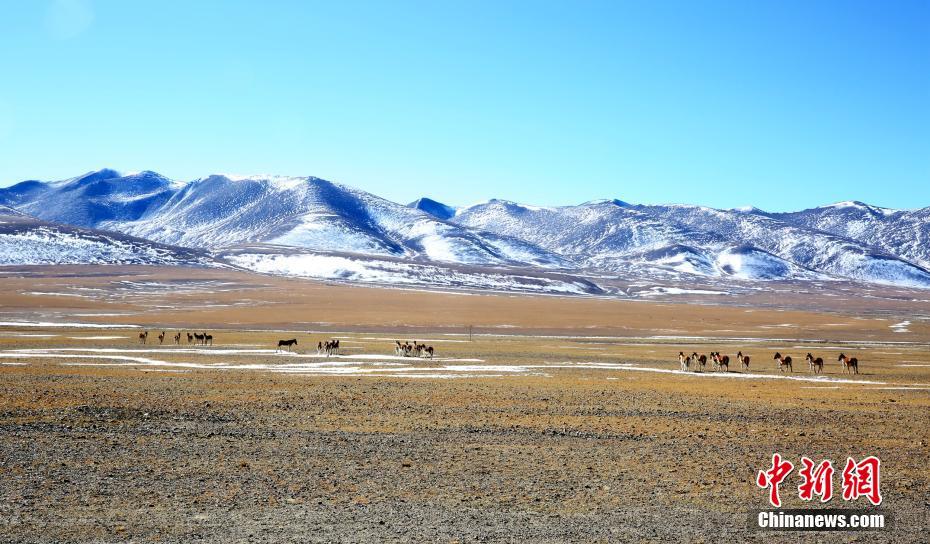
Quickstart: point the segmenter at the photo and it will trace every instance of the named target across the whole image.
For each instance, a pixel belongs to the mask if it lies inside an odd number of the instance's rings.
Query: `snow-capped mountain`
[[[584,272],[629,279],[641,274],[673,280],[700,277],[727,280],[824,280],[843,278],[858,281],[930,288],[930,208],[901,212],[850,202],[791,213],[768,213],[756,208],[726,210],[684,205],[634,205],[618,200],[599,200],[574,206],[542,207],[497,200],[457,209],[426,197],[404,206],[363,191],[314,177],[214,175],[188,182],[176,182],[150,171],[125,176],[108,169],[57,182],[26,181],[0,191],[0,203],[44,220],[123,233],[161,243],[220,252],[259,244],[265,249],[245,261],[268,259],[276,247],[281,249],[272,269],[296,260],[289,247],[303,251],[360,255],[389,260],[395,268],[397,261]],[[302,263],[326,260],[300,257]]]
[[[69,179],[55,182],[25,181],[0,191],[0,204],[5,204],[37,218],[83,227],[96,227],[106,221],[131,221],[161,207],[180,186],[157,173],[147,171],[124,176],[112,169],[104,169]]]
[[[164,245],[126,235],[43,221],[0,205],[0,265],[97,264],[181,265],[192,266],[215,266],[220,264],[204,252]]]
[[[827,232],[858,241],[887,253],[906,259],[925,268],[930,268],[930,208],[911,210],[895,210],[877,207],[854,201],[840,203],[798,212],[770,215],[796,225]]]
[[[123,177],[109,169],[60,182],[45,183],[28,181],[0,191],[0,201],[48,220],[117,231],[163,243],[207,249],[254,243],[265,243],[321,250],[419,258],[442,262],[477,264],[523,264],[535,266],[560,266],[566,263],[558,256],[524,241],[494,234],[482,234],[441,220],[423,211],[394,203],[371,194],[314,177],[251,176],[241,177],[214,175],[184,184],[176,184],[151,172]]]
[[[696,206],[636,206],[636,209],[658,220],[717,235],[729,241],[760,250],[809,270],[831,275],[870,282],[917,286],[927,285],[928,271],[898,254],[857,239],[810,228],[775,214],[714,209]]]

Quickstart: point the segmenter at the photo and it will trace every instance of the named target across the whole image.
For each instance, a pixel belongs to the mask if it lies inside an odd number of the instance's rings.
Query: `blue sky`
[[[180,180],[218,172],[312,175],[343,182],[404,203],[424,194],[457,205],[496,197],[541,204],[572,204],[603,197],[643,203],[682,202],[727,207],[751,204],[770,210],[797,209],[852,198],[890,207],[930,206],[930,3],[922,1],[545,2],[541,1],[209,2],[55,0],[4,3],[0,33],[0,186],[26,179],[59,179],[106,166],[128,171],[151,169]]]

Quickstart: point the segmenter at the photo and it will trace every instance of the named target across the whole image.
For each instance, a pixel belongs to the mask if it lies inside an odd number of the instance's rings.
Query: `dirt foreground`
[[[346,287],[249,275],[182,278],[184,271],[168,271],[140,280],[138,270],[96,274],[81,273],[4,276],[0,340],[0,540],[15,542],[358,542],[381,541],[416,542],[834,541],[925,542],[930,525],[930,356],[928,324],[908,300],[849,315],[840,304],[816,313],[791,307],[728,305],[452,294]],[[893,517],[885,531],[833,533],[761,532],[750,527],[751,510],[767,507],[766,493],[754,484],[757,471],[769,468],[773,451],[798,464],[800,456],[832,460],[839,473],[847,457],[879,456],[882,463],[882,510]],[[728,372],[679,372],[678,351],[734,354],[739,350],[752,356],[749,373],[733,363]],[[393,352],[393,339],[426,341],[437,349],[433,360],[398,357]],[[795,472],[781,486],[786,507],[817,508],[797,498]],[[185,334],[191,325],[214,334],[214,346],[188,345]],[[836,359],[840,351],[860,358],[860,375],[845,375]],[[771,357],[776,350],[794,356],[794,374],[779,373]],[[824,375],[813,376],[802,359],[809,350],[826,361]],[[340,338],[339,355],[317,355],[316,341]],[[275,352],[277,339],[297,338],[294,352]],[[835,496],[830,508],[867,507],[864,498],[850,504]],[[159,345],[153,324],[169,330],[164,345]],[[181,345],[173,345],[173,327],[184,327]],[[136,339],[144,329],[152,330],[144,347]],[[470,323],[478,334],[470,340],[463,327]]]

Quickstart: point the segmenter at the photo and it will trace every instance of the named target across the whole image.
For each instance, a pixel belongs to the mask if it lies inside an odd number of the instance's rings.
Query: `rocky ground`
[[[821,385],[787,380],[746,380],[590,369],[551,369],[542,374],[446,379],[351,375],[329,376],[146,366],[67,366],[68,360],[5,359],[0,376],[0,541],[23,542],[250,542],[424,542],[813,541],[926,542],[930,486],[926,465],[930,448],[930,391],[920,388],[930,368],[895,367],[894,361],[923,357],[920,351],[860,351],[870,363],[861,380],[885,380],[906,386],[904,390],[868,385]],[[759,532],[749,528],[750,511],[766,505],[764,492],[753,485],[756,471],[766,467],[774,450],[796,460],[801,455],[842,463],[846,456],[878,455],[882,459],[884,506],[895,518],[886,532],[813,534]],[[443,355],[479,357],[503,366],[579,354],[596,361],[624,360],[671,369],[678,363],[666,355],[674,346],[620,344],[608,348],[564,341],[554,348],[533,338],[445,345]],[[75,344],[57,331],[62,338],[5,337],[2,348]],[[268,334],[239,332],[222,337],[229,344],[265,343]],[[784,490],[786,506],[805,507],[792,491],[793,481]],[[99,345],[124,345],[131,341],[110,340]],[[839,377],[835,363],[827,376]],[[774,373],[768,364],[757,373]]]

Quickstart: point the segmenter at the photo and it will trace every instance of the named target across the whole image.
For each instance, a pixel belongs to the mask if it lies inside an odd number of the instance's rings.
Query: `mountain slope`
[[[845,237],[793,224],[769,214],[678,205],[656,206],[630,205],[620,201],[598,201],[575,206],[544,208],[494,200],[460,210],[453,220],[460,224],[530,241],[538,245],[562,254],[581,264],[603,270],[623,270],[631,263],[685,273],[751,279],[810,279],[819,273],[870,282],[925,287],[930,287],[930,273],[925,269],[895,255]]]
[[[150,171],[124,176],[113,170],[105,169],[66,180],[48,183],[26,181],[0,191],[0,204],[11,206],[25,213],[41,219],[83,227],[96,227],[107,221],[131,221],[139,218],[163,205],[177,189],[177,185],[161,175]]]
[[[0,205],[0,265],[97,264],[189,265],[214,266],[219,264],[205,253],[182,248],[172,247],[125,235],[42,221]]]
[[[426,197],[423,197],[409,204],[408,207],[421,210],[441,220],[448,220],[456,214],[456,209],[452,207]]]
[[[832,275],[875,283],[885,283],[914,286],[930,286],[930,272],[896,255],[853,239],[799,225],[773,214],[720,210],[702,207],[677,205],[673,206],[636,206],[639,210],[659,220],[703,231],[756,248],[802,267]]]
[[[396,204],[371,194],[317,178],[263,177],[232,178],[227,176],[217,175],[192,182],[174,194],[158,211],[136,221],[106,221],[100,226],[164,242],[197,247],[223,247],[249,243],[266,243],[322,250],[421,258],[437,261],[472,264],[526,264],[553,266],[560,264],[560,257],[521,241],[499,236],[485,236],[443,221],[421,211]]]
[[[47,183],[28,181],[0,191],[0,201],[47,220],[121,232],[168,244],[210,249],[253,243],[268,243],[321,250],[399,256],[465,264],[523,264],[556,268],[566,264],[560,257],[524,241],[491,234],[484,235],[438,219],[431,214],[385,200],[371,194],[314,177],[255,176],[245,177],[214,175],[185,184],[177,184],[151,171],[124,177],[112,170],[103,170],[63,181]]]
[[[796,225],[811,229],[815,229],[858,241],[926,268],[930,267],[930,207],[914,210],[890,210],[852,201],[796,212],[770,215]]]

